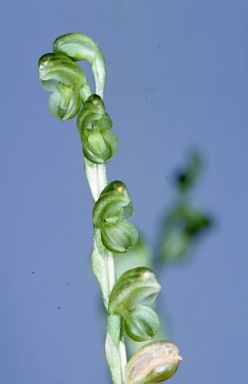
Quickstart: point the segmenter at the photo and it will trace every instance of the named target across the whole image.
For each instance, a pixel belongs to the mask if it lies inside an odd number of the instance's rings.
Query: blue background
[[[134,222],[153,244],[155,240],[161,215],[173,200],[172,173],[179,165],[183,165],[191,148],[199,148],[205,161],[204,173],[193,196],[194,203],[215,216],[215,227],[199,243],[190,262],[168,268],[159,274],[163,289],[160,295],[160,303],[169,317],[170,338],[178,344],[183,360],[171,384],[247,383],[247,265],[247,236],[248,87],[248,0],[196,0],[42,1],[7,1],[0,3],[1,93],[0,169],[1,175],[1,217],[0,300],[1,306],[0,329],[0,384],[69,384],[110,382],[103,352],[105,321],[102,314],[98,287],[91,272],[89,259],[92,241],[91,216],[92,202],[84,175],[80,141],[74,120],[63,122],[56,120],[47,109],[49,93],[41,88],[37,74],[37,61],[40,56],[52,50],[52,42],[58,35],[74,31],[85,33],[99,43],[107,62],[108,76],[105,92],[105,103],[120,143],[118,153],[108,167],[108,180],[121,179],[127,184],[135,206]],[[91,80],[90,67],[86,64],[85,69]]]

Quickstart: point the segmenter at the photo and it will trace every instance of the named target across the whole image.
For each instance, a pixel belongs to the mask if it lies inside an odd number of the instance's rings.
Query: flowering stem
[[[108,321],[105,346],[105,351],[107,360],[112,376],[113,384],[124,384],[124,371],[126,364],[126,351],[123,339],[123,328],[121,315],[108,315]],[[92,268],[95,276],[99,284],[102,294],[104,305],[108,312],[109,296],[116,281],[116,277],[113,254],[102,245],[100,230],[94,227],[93,248],[91,258]],[[101,192],[107,184],[106,166],[101,164],[94,164],[85,158],[84,159],[85,173],[94,202],[98,199]]]
[[[138,232],[135,226],[127,219],[132,216],[134,209],[128,190],[122,181],[116,180],[108,184],[105,164],[112,159],[118,148],[118,140],[115,134],[111,131],[112,123],[110,116],[106,112],[103,100],[103,93],[106,76],[106,66],[104,58],[97,44],[88,36],[78,33],[72,33],[61,36],[55,40],[53,47],[55,52],[43,55],[38,61],[39,76],[42,86],[52,93],[49,99],[49,109],[54,116],[62,120],[67,120],[77,116],[77,125],[82,143],[85,173],[94,202],[94,206],[92,214],[94,234],[91,259],[93,271],[99,284],[108,318],[105,346],[105,353],[112,377],[113,384],[146,384],[166,380],[172,376],[176,370],[180,359],[177,347],[166,341],[162,341],[149,344],[137,354],[127,363],[124,339],[124,331],[132,339],[136,341],[148,341],[157,333],[159,326],[159,319],[156,313],[146,305],[155,299],[161,288],[152,270],[144,267],[133,268],[125,272],[116,280],[114,254],[120,254],[128,252],[138,241]],[[96,83],[96,93],[92,94],[85,74],[75,62],[80,60],[86,60],[90,62]],[[174,352],[175,358],[171,364],[171,351]],[[149,366],[145,363],[149,360],[151,362]]]
[[[88,182],[89,186],[94,202],[96,202],[102,190],[106,187],[107,183],[106,165],[104,164],[95,164],[91,162],[85,157],[84,158],[84,165],[86,177]]]

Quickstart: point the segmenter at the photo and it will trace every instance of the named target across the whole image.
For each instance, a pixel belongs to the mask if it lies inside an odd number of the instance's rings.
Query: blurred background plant
[[[178,266],[184,261],[189,261],[194,255],[196,246],[202,235],[206,234],[213,224],[213,218],[209,213],[195,206],[192,196],[195,188],[203,172],[203,162],[199,151],[191,151],[189,154],[185,164],[181,169],[175,171],[173,176],[175,193],[174,202],[170,203],[170,208],[165,210],[160,221],[157,239],[154,248],[150,247],[144,234],[140,235],[137,243],[127,254],[119,255],[115,259],[117,275],[118,277],[128,269],[137,267],[141,265],[153,269],[159,277],[160,269],[170,265]],[[160,330],[153,340],[158,340],[162,338],[168,339],[170,332],[167,319],[161,315],[160,301],[156,301],[156,310],[159,314],[161,321]],[[127,348],[130,355],[134,353],[141,345],[128,338]],[[154,309],[155,303],[152,304]]]

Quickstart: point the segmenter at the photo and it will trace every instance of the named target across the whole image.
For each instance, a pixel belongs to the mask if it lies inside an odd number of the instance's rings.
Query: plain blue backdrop
[[[159,274],[163,288],[159,299],[165,314],[169,314],[169,337],[178,344],[183,360],[171,384],[247,383],[248,293],[247,288],[248,208],[247,204],[248,120],[248,0],[108,0],[28,1],[8,0],[0,3],[1,136],[0,143],[1,201],[0,316],[0,384],[48,384],[111,383],[103,352],[105,322],[101,309],[99,290],[90,269],[90,256],[92,240],[91,216],[92,202],[84,175],[80,141],[74,120],[63,122],[56,120],[47,109],[49,93],[42,89],[37,74],[37,62],[40,56],[52,50],[53,40],[61,34],[76,31],[87,34],[98,43],[106,58],[108,73],[104,102],[114,124],[114,130],[120,141],[118,153],[108,167],[109,180],[120,179],[127,183],[135,208],[134,222],[154,245],[161,215],[173,200],[172,177],[174,169],[183,164],[190,149],[199,148],[205,163],[204,173],[193,196],[194,203],[212,214],[216,222],[211,232],[201,239],[190,262],[168,268]],[[92,78],[87,63],[85,69]]]

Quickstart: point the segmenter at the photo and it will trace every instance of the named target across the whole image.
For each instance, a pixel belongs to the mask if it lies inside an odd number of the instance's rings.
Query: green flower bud
[[[104,58],[98,46],[92,39],[85,35],[80,33],[70,33],[59,37],[55,40],[54,45],[54,52],[61,52],[76,61],[81,60],[86,60],[90,62],[94,76],[95,80],[96,88],[96,93],[103,98],[103,92],[106,79],[106,66]]]
[[[87,83],[86,76],[79,66],[63,54],[48,53],[42,56],[39,60],[38,64],[39,76],[42,86],[47,90],[53,92],[49,100],[49,109],[54,116],[60,119],[65,120],[73,118],[79,111],[85,96],[89,96],[91,93],[90,89]]]
[[[135,226],[127,220],[133,213],[133,206],[131,202],[130,197],[125,184],[119,181],[114,181],[104,188],[93,209],[93,223],[95,227],[100,229],[102,243],[107,249],[115,253],[125,253],[135,244],[138,238],[138,233]]]
[[[154,337],[158,330],[160,325],[159,318],[155,311],[146,306],[154,301],[161,287],[157,280],[155,275],[152,270],[144,267],[138,267],[124,272],[115,284],[110,295],[109,302],[109,312],[112,313],[119,314],[123,317],[124,321],[125,330],[128,336],[135,341],[145,341]]]
[[[122,307],[123,307],[130,311],[135,309],[139,305],[147,305],[153,302],[156,298],[158,294],[161,289],[161,286],[157,280],[155,274],[151,269],[144,267],[136,267],[138,268],[131,269],[123,273],[119,279],[116,282],[114,286],[110,295],[109,304],[109,311],[113,313],[116,312],[120,312]]]
[[[80,134],[83,147],[83,152],[86,158],[90,161],[97,164],[103,164],[109,162],[116,153],[118,146],[118,140],[114,133],[110,131],[112,126],[112,122],[108,114],[106,113],[103,101],[99,96],[94,94],[88,98],[78,116],[77,124]]]
[[[144,384],[157,382],[161,382],[167,380],[172,377],[178,368],[179,362],[183,358],[178,354],[179,350],[175,344],[169,341],[156,341],[148,344],[141,348],[129,361],[126,368],[126,384]]]

